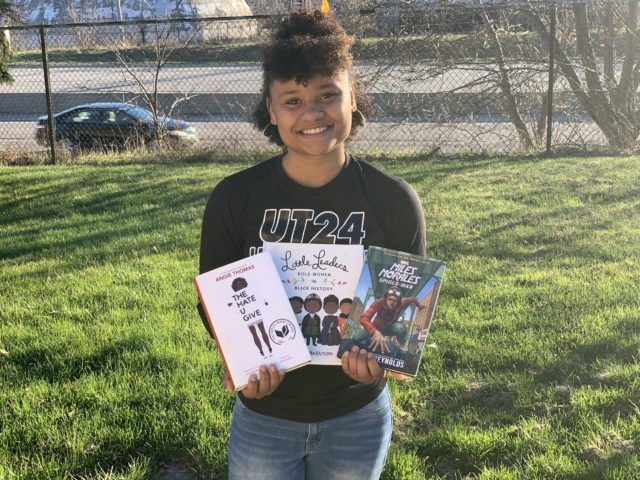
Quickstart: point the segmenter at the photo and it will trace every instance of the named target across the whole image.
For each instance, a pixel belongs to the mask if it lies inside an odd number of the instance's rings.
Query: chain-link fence
[[[597,148],[634,149],[638,133],[637,90],[640,77],[638,58],[638,1],[566,5],[532,5],[404,9],[399,3],[359,10],[345,2],[335,13],[356,39],[354,72],[373,100],[374,113],[350,147],[353,151],[369,153],[399,152],[420,155],[436,151],[448,153],[490,152],[498,153],[555,148],[586,150]],[[250,122],[261,84],[260,46],[281,16],[228,17],[72,24],[40,27],[10,27],[12,50],[10,70],[15,82],[0,85],[0,149],[47,149],[53,132],[58,148],[132,147],[161,148],[178,145],[209,149],[224,156],[230,149],[262,150],[270,146]],[[49,129],[48,103],[56,121],[56,129]],[[60,113],[78,106],[98,103],[100,108],[88,107]]]

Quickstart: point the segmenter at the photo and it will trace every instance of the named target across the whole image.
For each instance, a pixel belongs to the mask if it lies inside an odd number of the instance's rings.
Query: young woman
[[[262,101],[254,114],[256,125],[270,140],[283,147],[283,153],[222,180],[213,191],[203,217],[199,271],[204,272],[258,252],[265,241],[375,245],[425,255],[424,215],[418,197],[408,184],[345,152],[345,143],[357,127],[364,124],[364,98],[353,77],[351,47],[353,41],[332,16],[315,12],[292,14],[284,18],[264,51]],[[229,449],[229,477],[233,479],[289,480],[308,479],[374,479],[380,476],[391,437],[392,420],[390,400],[384,373],[370,353],[356,347],[342,357],[342,367],[311,365],[285,374],[272,367],[263,369],[236,398]],[[226,374],[221,383],[232,392],[231,380]]]

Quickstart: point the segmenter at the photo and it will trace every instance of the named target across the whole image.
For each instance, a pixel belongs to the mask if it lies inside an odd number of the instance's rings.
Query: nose
[[[301,115],[302,119],[306,121],[316,121],[320,119],[324,116],[324,110],[322,105],[318,103],[314,102],[309,102],[305,107]]]

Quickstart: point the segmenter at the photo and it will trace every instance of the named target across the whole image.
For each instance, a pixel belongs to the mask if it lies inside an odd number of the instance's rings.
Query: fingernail
[[[283,369],[279,371],[279,374],[282,376],[286,375],[285,374],[285,370]]]
[[[261,366],[260,368],[260,372],[265,373],[267,372],[267,368],[265,366]]]
[[[269,368],[272,373],[275,373],[276,371],[276,369],[274,365],[271,365]]]
[[[345,351],[343,354],[344,359],[345,358],[348,358],[350,353],[349,351]]]
[[[352,352],[356,353],[358,352],[358,348],[357,346],[353,346],[351,350]]]
[[[372,359],[373,358],[373,354],[369,352],[367,355],[368,360],[369,359]]]
[[[257,378],[255,374],[252,374],[250,378],[251,383],[252,382],[256,382]]]
[[[361,355],[365,355],[367,352],[363,349],[361,350],[360,350],[359,354]]]

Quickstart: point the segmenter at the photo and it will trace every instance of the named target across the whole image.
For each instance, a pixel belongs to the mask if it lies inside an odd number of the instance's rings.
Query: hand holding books
[[[274,364],[267,366],[262,365],[259,370],[259,378],[254,374],[250,376],[248,384],[242,391],[243,395],[247,398],[251,398],[260,399],[274,392],[282,381],[285,375],[285,369],[277,370]]]
[[[341,360],[342,369],[348,376],[357,381],[363,383],[372,383],[384,377],[384,370],[379,365],[373,354],[364,349],[360,349],[354,345],[351,350],[348,350],[343,353]]]
[[[241,390],[246,398],[253,398],[260,399],[274,392],[282,381],[285,375],[285,370],[278,371],[274,365],[270,365],[268,370],[266,366],[262,366],[259,370],[260,378],[253,374],[249,379],[248,384]],[[225,369],[221,384],[229,393],[233,393],[235,389],[229,372]]]
[[[364,349],[358,349],[355,345],[351,351],[344,352],[342,359],[342,367],[344,372],[349,376],[355,380],[364,383],[371,383],[383,378],[386,374],[386,370],[382,369],[377,362],[373,354]],[[394,379],[400,381],[407,381],[411,378],[401,373],[393,371],[387,371]],[[375,367],[370,363],[372,360],[375,364]]]

